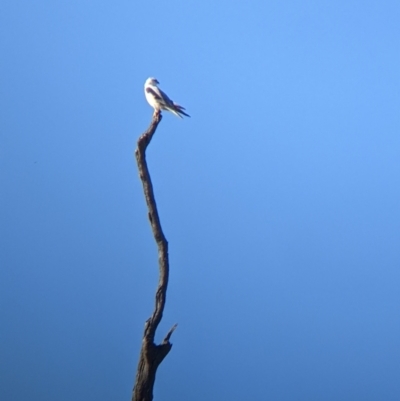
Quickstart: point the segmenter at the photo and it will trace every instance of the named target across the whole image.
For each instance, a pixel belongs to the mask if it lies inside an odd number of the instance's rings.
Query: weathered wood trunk
[[[157,345],[154,342],[156,330],[162,318],[166,300],[166,293],[168,284],[169,270],[168,243],[163,233],[155,201],[151,179],[148,169],[146,159],[146,150],[162,118],[160,111],[156,111],[153,116],[151,123],[147,131],[139,138],[135,154],[139,171],[139,175],[143,185],[144,194],[148,210],[148,215],[152,230],[158,249],[159,271],[159,281],[155,299],[155,308],[151,317],[146,321],[134,386],[132,396],[132,401],[152,401],[153,397],[153,391],[157,368],[169,352],[172,346],[169,340],[177,325],[174,325],[167,334],[161,344]]]

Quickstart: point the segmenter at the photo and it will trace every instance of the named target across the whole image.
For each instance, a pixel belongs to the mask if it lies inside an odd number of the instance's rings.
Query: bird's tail
[[[179,114],[179,110],[171,107],[169,107],[165,109],[169,111],[172,113],[181,118],[184,118]]]
[[[189,115],[184,111],[182,111],[186,109],[185,108],[181,106],[176,103],[173,103],[174,108],[177,113],[175,113],[175,114],[179,113],[179,115],[182,119],[182,116],[180,114],[182,114],[188,117],[190,117],[190,115]]]

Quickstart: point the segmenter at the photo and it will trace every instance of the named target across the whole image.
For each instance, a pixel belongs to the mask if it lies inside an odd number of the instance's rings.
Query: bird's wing
[[[146,89],[146,92],[152,95],[160,105],[162,107],[173,107],[173,103],[169,97],[162,91],[157,87],[153,86],[152,87],[148,86]]]
[[[159,96],[161,96],[164,103],[167,107],[172,107],[174,103],[173,102],[161,89],[157,88],[156,89],[158,92]]]
[[[153,96],[156,101],[161,102],[162,100],[162,98],[159,93],[156,92],[154,87],[147,86],[145,90],[147,91],[145,92]]]
[[[183,111],[184,109],[183,107],[173,102],[162,90],[157,87],[151,86],[146,87],[146,92],[152,95],[156,101],[162,109],[168,110],[180,117],[182,117],[181,114],[190,117],[188,114]]]
[[[182,114],[188,117],[190,117],[187,113],[183,111],[185,108],[174,102],[164,93],[161,89],[157,88],[159,92],[163,99],[165,106],[165,108],[171,111],[175,114],[176,114],[180,117],[183,117],[179,114]]]

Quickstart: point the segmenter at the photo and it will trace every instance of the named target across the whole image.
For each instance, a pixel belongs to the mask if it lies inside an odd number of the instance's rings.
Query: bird
[[[185,111],[185,108],[172,101],[162,90],[158,88],[159,83],[157,79],[153,77],[149,77],[145,82],[144,87],[145,96],[148,103],[156,110],[166,110],[171,112],[177,116],[183,119],[182,115],[190,117]]]

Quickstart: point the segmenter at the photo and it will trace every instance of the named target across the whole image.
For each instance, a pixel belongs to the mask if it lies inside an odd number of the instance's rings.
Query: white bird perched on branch
[[[183,119],[182,115],[190,117],[185,111],[185,108],[172,101],[157,85],[159,84],[158,80],[152,77],[151,77],[146,80],[144,87],[145,95],[146,99],[151,106],[156,110],[166,110],[171,112],[177,116]]]

